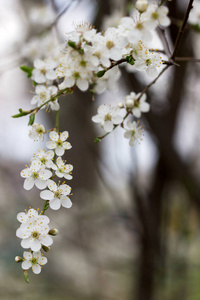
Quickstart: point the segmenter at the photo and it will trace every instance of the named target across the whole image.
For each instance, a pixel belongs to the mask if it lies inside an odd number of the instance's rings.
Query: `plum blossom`
[[[16,236],[22,239],[21,244],[22,247],[26,249],[31,248],[32,251],[39,251],[43,245],[48,247],[49,246],[53,243],[53,239],[49,236],[48,231],[49,233],[49,228],[48,224],[50,219],[46,216],[40,215],[38,215],[31,210],[31,213],[28,212],[28,217],[24,218],[24,217],[23,213],[18,214],[17,218],[22,220],[21,223],[20,227],[18,228],[16,232]]]
[[[50,149],[55,149],[55,152],[57,156],[62,156],[64,154],[65,150],[68,150],[72,148],[71,144],[68,142],[66,142],[66,141],[69,135],[67,130],[59,134],[55,131],[51,131],[49,134],[49,136],[51,140],[46,143],[47,148]]]
[[[55,86],[49,86],[47,87],[43,85],[37,85],[35,89],[35,91],[36,95],[32,97],[31,104],[35,105],[36,103],[37,107],[38,107],[45,103],[46,101],[50,100],[50,98],[56,95],[58,91],[57,87]],[[49,108],[52,110],[58,111],[60,108],[59,104],[57,99],[53,100],[55,101],[51,101],[42,107],[42,109]]]
[[[30,167],[23,169],[20,174],[23,178],[26,178],[23,186],[25,190],[29,190],[32,189],[34,185],[39,189],[42,189],[46,188],[47,184],[47,180],[52,176],[52,172],[50,170],[46,170],[43,168],[41,168],[41,164],[33,161]]]
[[[57,169],[56,169],[55,173],[59,178],[63,178],[63,177],[68,180],[71,180],[73,177],[70,175],[73,169],[73,166],[70,164],[65,164],[65,162],[60,158],[62,157],[58,157],[56,161],[57,165]]]
[[[54,157],[54,152],[51,150],[46,152],[45,149],[38,149],[36,153],[33,158],[32,162],[36,162],[36,164],[40,164],[41,166],[42,167],[47,168],[45,167],[50,168],[52,168],[54,170],[58,169],[57,168],[55,164],[54,164],[52,160]]]
[[[142,15],[143,20],[144,20],[151,29],[155,29],[158,24],[165,27],[169,26],[171,22],[169,18],[167,16],[169,10],[168,7],[164,6],[159,6],[155,4],[149,4],[148,8],[147,9]]]
[[[49,204],[50,208],[54,210],[58,210],[61,206],[61,205],[66,208],[70,208],[72,205],[72,203],[69,197],[68,196],[71,192],[71,187],[65,184],[63,184],[59,186],[52,180],[49,180],[48,186],[49,190],[45,190],[40,193],[40,197],[45,200],[49,200]]]
[[[40,251],[37,252],[33,251],[33,253],[25,251],[23,254],[23,258],[24,258],[21,266],[23,270],[27,270],[31,268],[34,274],[39,274],[41,271],[42,266],[46,264],[47,262],[47,258],[43,256]]]
[[[125,97],[125,105],[127,109],[132,111],[133,115],[138,118],[140,118],[142,113],[148,112],[150,108],[149,102],[148,104],[146,101],[146,94],[144,94],[140,97],[141,94],[136,94],[133,92],[130,93],[130,94]],[[139,97],[139,101],[138,99]]]
[[[130,146],[134,146],[136,142],[142,140],[144,129],[143,131],[142,126],[139,126],[137,121],[137,124],[135,121],[131,122],[132,121],[127,121],[127,124],[126,124],[128,128],[123,128],[127,131],[124,133],[124,137],[127,139],[129,139],[129,144]]]
[[[57,74],[56,76],[55,68],[57,67],[58,63],[54,60],[50,58],[48,58],[44,60],[38,59],[34,60],[34,68],[32,72],[32,80],[33,80],[38,83],[43,83],[57,79]]]
[[[114,126],[119,124],[122,123],[123,119],[123,118],[120,114],[120,109],[117,107],[106,106],[105,104],[98,107],[98,114],[92,117],[92,121],[96,123],[101,123],[101,127],[107,132],[111,132],[113,130]]]
[[[45,127],[41,124],[35,123],[32,125],[32,129],[29,132],[29,137],[35,141],[37,141],[42,142],[44,138],[44,135],[46,131],[45,132]]]

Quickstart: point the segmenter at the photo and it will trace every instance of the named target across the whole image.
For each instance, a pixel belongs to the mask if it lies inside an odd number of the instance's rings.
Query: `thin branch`
[[[173,53],[171,57],[172,61],[174,59],[179,48],[181,40],[185,27],[186,26],[190,11],[191,11],[193,3],[194,0],[190,0],[188,5],[187,10],[185,14],[183,22],[180,29],[179,30],[175,43],[174,49]]]
[[[171,55],[171,52],[168,41],[166,35],[166,31],[163,29],[159,27],[157,27],[157,30],[156,30],[162,42],[164,49],[164,54],[165,52],[168,57],[172,56]]]
[[[200,59],[199,59],[192,57],[175,57],[174,60],[177,61],[181,61],[196,62],[200,62]]]
[[[159,73],[157,77],[144,88],[137,100],[139,101],[143,94],[145,94],[150,87],[154,84],[156,83],[156,82],[164,72],[168,69],[170,65],[166,65],[168,66],[164,66],[166,67]]]

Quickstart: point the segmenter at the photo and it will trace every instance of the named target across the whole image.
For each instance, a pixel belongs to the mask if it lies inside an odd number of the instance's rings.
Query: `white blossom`
[[[132,121],[127,121],[127,124],[126,124],[128,128],[123,128],[127,131],[124,133],[124,137],[128,139],[129,139],[129,144],[130,146],[134,146],[136,142],[142,140],[144,129],[143,131],[142,126],[139,126],[135,121],[131,122]]]
[[[49,86],[47,87],[43,85],[37,85],[35,89],[35,91],[36,95],[32,97],[31,104],[35,105],[36,104],[38,108],[40,106],[49,100],[50,100],[50,98],[56,95],[58,91],[57,87],[55,86]],[[49,108],[56,111],[60,109],[60,106],[57,99],[53,101],[50,101],[45,105],[42,107],[42,109]]]
[[[68,196],[71,192],[71,187],[65,184],[63,184],[59,186],[52,180],[49,180],[48,186],[49,190],[45,190],[40,193],[40,197],[45,200],[49,200],[49,206],[54,210],[58,210],[61,206],[61,205],[66,208],[70,208],[72,205],[72,203],[69,197]]]
[[[168,7],[164,6],[159,6],[155,4],[150,4],[147,9],[142,15],[143,20],[146,22],[149,27],[149,28],[154,29],[158,24],[165,27],[169,26],[171,22],[169,18],[167,16],[169,10]]]
[[[60,158],[62,157],[58,157],[56,161],[57,165],[57,169],[56,169],[55,173],[59,178],[63,178],[63,177],[68,180],[71,180],[73,177],[70,175],[73,169],[73,166],[70,164],[65,164],[65,162]]]
[[[113,107],[104,105],[100,105],[98,109],[98,114],[92,117],[92,121],[96,123],[101,123],[101,127],[107,132],[111,132],[113,129],[115,124],[116,125],[122,123],[123,119],[123,118],[120,114],[120,109],[117,107]]]
[[[50,170],[46,170],[43,168],[41,168],[41,164],[34,161],[33,161],[30,167],[23,169],[20,174],[23,178],[26,178],[23,185],[24,189],[28,190],[32,189],[34,185],[39,189],[43,189],[46,188],[47,184],[47,180],[52,176],[52,172]]]
[[[44,138],[44,135],[46,131],[45,132],[45,127],[41,124],[35,123],[32,125],[32,129],[29,132],[29,137],[35,141],[37,141],[42,142]]]
[[[142,94],[136,94],[133,92],[130,93],[130,94],[125,97],[125,104],[126,108],[130,109],[135,117],[140,118],[142,113],[148,112],[150,108],[149,102],[148,104],[146,101],[146,94],[143,94],[141,97],[140,96]],[[138,100],[139,97],[141,98]]]
[[[25,251],[23,254],[23,261],[21,266],[23,270],[27,270],[31,268],[34,274],[39,274],[41,271],[42,266],[46,264],[47,262],[47,258],[42,255],[40,251],[37,252],[33,251],[33,253]]]
[[[21,244],[22,247],[26,249],[31,248],[32,251],[39,251],[43,245],[48,247],[49,246],[53,243],[53,239],[49,236],[48,231],[49,233],[49,229],[48,222],[49,224],[49,219],[48,217],[43,215],[39,215],[31,209],[31,213],[28,212],[28,216],[24,215],[23,213],[19,213],[17,216],[21,223],[20,227],[18,228],[16,232],[16,236],[22,239]]]
[[[54,60],[50,58],[48,58],[44,60],[38,59],[34,60],[34,68],[32,72],[32,80],[33,80],[38,83],[44,83],[48,81],[52,81],[56,79],[57,79],[57,77],[55,69],[56,68],[58,63]]]
[[[50,150],[46,152],[45,149],[38,149],[32,160],[32,164],[34,162],[41,165],[41,167],[48,168],[53,168],[51,169],[56,170],[57,168],[55,164],[54,164],[52,160],[54,157],[54,152],[51,150]]]
[[[68,142],[66,142],[66,141],[69,136],[68,131],[65,131],[59,134],[55,131],[51,131],[49,134],[49,136],[51,140],[46,143],[47,148],[50,149],[55,149],[55,152],[57,156],[62,156],[64,154],[65,150],[68,150],[72,148],[71,144]]]
[[[95,93],[100,94],[104,92],[106,90],[115,90],[115,92],[118,88],[117,82],[121,75],[121,73],[117,65],[109,70],[100,78],[99,77],[95,83],[94,90]]]

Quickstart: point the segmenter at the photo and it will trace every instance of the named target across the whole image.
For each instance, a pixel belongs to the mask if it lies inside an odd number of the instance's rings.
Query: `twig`
[[[137,100],[138,101],[139,101],[143,94],[146,93],[146,92],[152,85],[156,83],[156,82],[164,72],[168,69],[170,65],[166,65],[166,67],[161,71],[157,77],[144,88]]]
[[[179,30],[175,43],[174,49],[173,53],[171,57],[172,61],[174,59],[179,48],[181,40],[185,27],[186,26],[190,11],[192,9],[193,1],[195,0],[190,0],[188,5],[187,10],[185,14],[183,22],[180,29]]]
[[[200,62],[200,59],[199,59],[192,57],[176,57],[175,56],[174,61],[181,61],[196,62]]]

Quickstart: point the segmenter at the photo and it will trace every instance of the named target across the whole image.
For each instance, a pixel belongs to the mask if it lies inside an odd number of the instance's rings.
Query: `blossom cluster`
[[[22,212],[17,215],[17,219],[21,224],[16,233],[17,237],[21,238],[21,246],[26,249],[30,248],[30,252],[24,252],[23,259],[21,259],[22,263],[22,269],[26,270],[32,267],[32,269],[35,274],[39,274],[41,270],[41,266],[47,263],[47,259],[41,255],[41,249],[48,251],[53,242],[51,235],[55,235],[56,230],[50,229],[48,225],[50,221],[48,217],[44,215],[44,211],[49,207],[54,210],[58,210],[62,206],[66,208],[70,208],[72,203],[69,197],[71,194],[71,187],[64,182],[60,185],[60,179],[57,184],[54,180],[55,177],[62,178],[66,180],[71,180],[73,167],[71,164],[67,164],[61,157],[64,153],[72,147],[70,143],[66,141],[69,135],[67,131],[65,131],[59,134],[55,131],[50,131],[49,135],[50,139],[46,144],[48,151],[44,149],[38,149],[31,160],[31,165],[21,171],[21,176],[25,179],[23,186],[25,190],[30,190],[35,186],[41,191],[40,194],[41,199],[45,200],[44,209],[39,216],[38,213],[35,209],[31,208],[26,213]],[[29,135],[39,140],[43,140],[43,136],[45,132],[44,126],[39,124],[33,124],[33,130]]]

